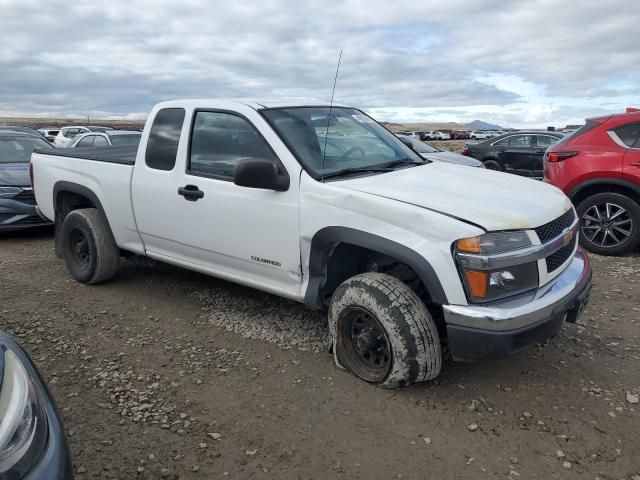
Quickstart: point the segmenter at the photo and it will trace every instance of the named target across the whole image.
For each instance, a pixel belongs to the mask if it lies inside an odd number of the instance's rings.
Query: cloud
[[[261,2],[208,2],[204,0],[111,2],[105,1],[47,2],[47,9],[36,0],[0,0],[0,72],[0,112],[65,114],[120,115],[148,111],[155,102],[175,98],[213,97],[270,99],[288,97],[302,100],[329,100],[339,49],[344,50],[335,101],[374,111],[388,111],[397,120],[411,120],[397,115],[445,115],[445,108],[452,112],[447,120],[473,119],[476,114],[489,121],[544,123],[573,114],[580,119],[606,102],[617,110],[638,91],[640,81],[640,52],[635,22],[640,14],[639,2],[608,1],[570,2],[539,0],[520,2],[453,0],[438,2],[352,0],[331,2],[276,0]]]

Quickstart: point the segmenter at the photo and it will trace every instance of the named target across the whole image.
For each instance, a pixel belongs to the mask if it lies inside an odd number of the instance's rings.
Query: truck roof
[[[178,99],[159,103],[155,108],[157,109],[174,107],[189,108],[215,108],[235,110],[239,107],[249,107],[257,111],[265,109],[274,108],[301,107],[329,107],[330,103],[326,102],[305,100],[305,101],[291,99],[293,100],[234,100],[212,99]],[[340,105],[334,104],[333,107],[344,107],[344,105]]]

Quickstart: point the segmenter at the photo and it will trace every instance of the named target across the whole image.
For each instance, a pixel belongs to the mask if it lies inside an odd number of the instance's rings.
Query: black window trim
[[[191,162],[191,155],[193,135],[196,117],[199,112],[229,114],[242,119],[255,131],[272,153],[276,161],[278,169],[278,174],[286,176],[288,182],[290,178],[286,168],[270,144],[251,120],[244,115],[236,111],[226,109],[206,108],[197,108],[193,110],[189,129],[187,155],[185,166],[185,174],[189,176],[199,177],[222,181],[230,182],[234,181],[233,176],[228,176],[194,172],[190,170]],[[269,126],[271,125],[267,122]]]
[[[616,130],[627,126],[636,124],[640,125],[640,120],[635,120],[627,123],[618,125],[607,129],[607,133],[610,138],[617,144],[621,147],[627,149],[640,150],[640,135],[636,140],[631,146],[627,145],[619,136]]]
[[[149,129],[149,133],[146,140],[144,160],[145,167],[158,172],[170,172],[174,171],[178,162],[178,154],[180,143],[182,139],[182,132],[184,128],[186,116],[187,116],[187,110],[185,107],[175,106],[168,106],[159,109],[155,114],[152,121]],[[180,135],[176,149],[176,154],[175,159],[173,165],[169,170],[158,168],[153,167],[148,164],[148,150],[149,142],[154,125],[157,118],[160,113],[165,110],[182,110],[183,114],[182,124],[180,128]]]

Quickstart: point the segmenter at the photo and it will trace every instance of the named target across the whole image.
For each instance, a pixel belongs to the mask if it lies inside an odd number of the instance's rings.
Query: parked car
[[[441,132],[441,131],[434,130],[432,131],[425,131],[422,140],[449,140],[450,138],[449,134]]]
[[[68,126],[60,129],[53,142],[56,147],[60,148],[64,148],[68,147],[72,144],[75,137],[82,134],[92,132],[104,132],[112,130],[114,129],[112,127],[98,126]]]
[[[441,372],[443,340],[454,359],[477,359],[504,355],[555,336],[565,320],[575,322],[587,301],[592,281],[589,258],[576,243],[578,222],[570,200],[554,186],[492,171],[441,162],[426,162],[394,135],[364,113],[354,108],[201,100],[183,100],[156,104],[148,118],[139,147],[83,151],[76,149],[32,154],[33,182],[40,212],[56,224],[56,249],[77,281],[94,285],[115,277],[120,255],[141,255],[229,280],[301,302],[314,309],[327,310],[335,364],[378,386],[395,387],[434,378]],[[329,115],[334,129],[344,132],[342,148],[334,152],[321,146],[331,140],[320,132]]]
[[[473,157],[483,162],[487,169],[502,171],[528,177],[541,179],[543,175],[543,157],[546,149],[561,139],[562,135],[556,132],[538,131],[521,131],[514,133],[510,133],[475,144],[467,144],[461,154]]]
[[[470,139],[470,133],[466,131],[462,130],[455,130],[451,135],[451,139],[453,140]]]
[[[412,149],[412,150],[423,158],[432,161],[440,161],[458,164],[468,166],[484,168],[484,164],[478,160],[452,152],[439,149],[429,144],[404,135],[397,135],[400,140]]]
[[[0,332],[0,478],[10,480],[16,479],[39,480],[72,480],[73,476],[69,450],[67,444],[62,423],[53,398],[37,369],[25,351],[7,334]]]
[[[0,132],[5,131],[18,132],[35,136],[39,138],[44,138],[44,136],[38,131],[30,127],[26,126],[0,126]]]
[[[575,204],[577,212],[582,222],[580,240],[581,244],[594,253],[606,255],[622,255],[634,250],[640,243],[640,112],[632,112],[588,119],[583,127],[550,147],[544,157],[544,180],[563,190]]]
[[[30,184],[28,172],[31,153],[35,148],[53,150],[49,143],[38,135],[0,130],[0,232],[39,226],[50,225],[48,221],[36,214],[36,201]]]
[[[59,132],[58,128],[54,130],[48,129],[38,129],[38,133],[39,131],[48,141],[53,143],[55,139]]]
[[[489,134],[485,131],[477,130],[471,132],[470,137],[471,139],[476,140],[485,140],[490,138]]]
[[[91,147],[95,148],[102,147],[118,146],[133,145],[137,146],[140,141],[141,136],[141,132],[118,130],[109,130],[105,132],[90,132],[79,135],[74,138],[70,148],[83,147]]]
[[[453,136],[454,131],[450,129],[440,129],[436,131],[438,132],[437,133],[441,135],[441,137],[440,139],[444,140],[448,140],[452,139],[452,134]]]

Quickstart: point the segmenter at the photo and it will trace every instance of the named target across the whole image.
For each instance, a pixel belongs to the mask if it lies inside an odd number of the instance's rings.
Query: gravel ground
[[[27,349],[49,383],[65,420],[77,479],[111,478],[126,479],[270,478],[287,479],[334,478],[499,478],[640,479],[640,403],[640,355],[639,326],[640,256],[615,259],[594,257],[594,291],[581,325],[566,325],[556,340],[506,359],[472,364],[446,364],[439,380],[394,391],[376,389],[335,368],[326,349],[329,334],[323,317],[292,302],[212,278],[160,264],[153,266],[124,262],[116,280],[100,286],[83,286],[70,279],[63,262],[55,257],[50,230],[0,236],[0,328],[14,334]]]

